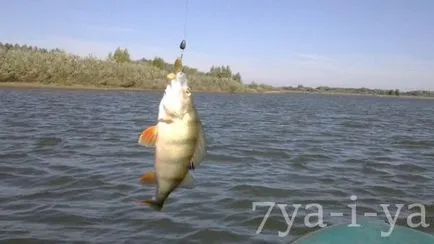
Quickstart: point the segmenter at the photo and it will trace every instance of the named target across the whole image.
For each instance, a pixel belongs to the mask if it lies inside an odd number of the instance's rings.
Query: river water
[[[142,130],[155,122],[161,92],[139,92],[21,89],[0,89],[0,242],[11,243],[258,243],[287,243],[320,227],[305,226],[306,215],[322,211],[322,220],[327,225],[351,221],[351,204],[356,204],[358,217],[373,211],[379,216],[370,218],[388,221],[381,204],[390,204],[389,210],[392,218],[397,212],[396,204],[405,204],[398,215],[398,223],[406,225],[409,214],[421,212],[420,208],[408,209],[409,204],[420,203],[425,209],[425,220],[430,226],[419,230],[434,234],[434,100],[356,96],[293,94],[195,94],[198,111],[202,119],[208,144],[208,153],[203,163],[193,172],[196,182],[194,189],[181,188],[172,194],[161,212],[136,203],[153,196],[156,186],[140,184],[139,178],[144,172],[153,168],[153,150],[136,144]],[[301,204],[286,236],[278,236],[288,228],[281,210],[283,204],[287,204],[285,212],[292,218],[296,204]],[[276,203],[260,233],[256,233],[269,207],[258,205],[253,211],[253,202],[271,202]],[[329,215],[340,211],[345,216],[335,217]],[[307,204],[316,204],[322,207],[305,208]],[[313,217],[309,220],[315,224],[320,219]]]

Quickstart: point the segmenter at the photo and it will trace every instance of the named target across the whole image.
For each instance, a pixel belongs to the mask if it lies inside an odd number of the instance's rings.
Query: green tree
[[[226,65],[226,67],[224,67],[224,74],[223,74],[225,78],[229,78],[232,77],[232,71],[229,65]]]
[[[166,63],[163,58],[159,57],[155,57],[152,61],[152,65],[158,68],[163,70],[166,69]]]
[[[8,43],[7,42],[4,46],[5,50],[7,51],[13,48],[13,45]]]
[[[239,72],[237,72],[234,76],[233,74],[233,78],[236,82],[237,81],[241,83],[242,79],[241,81],[241,76]]]
[[[213,66],[211,67],[209,72],[208,73],[209,75],[214,76],[218,78],[230,78],[234,75],[232,75],[232,71],[230,67],[231,66],[226,65],[226,66],[221,65],[223,66]]]
[[[127,49],[121,49],[119,46],[115,51],[113,55],[113,60],[118,63],[130,62],[131,61],[129,53]]]

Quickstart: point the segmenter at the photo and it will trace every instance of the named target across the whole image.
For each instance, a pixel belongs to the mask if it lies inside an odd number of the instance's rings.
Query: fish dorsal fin
[[[192,167],[193,168],[199,166],[203,159],[206,153],[206,143],[202,125],[200,121],[199,120],[198,127],[199,127],[198,132],[198,136],[197,141],[195,146],[195,150],[191,161]]]

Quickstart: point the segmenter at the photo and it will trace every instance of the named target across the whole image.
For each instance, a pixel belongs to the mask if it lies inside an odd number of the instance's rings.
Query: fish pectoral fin
[[[148,172],[147,172],[140,177],[140,182],[143,184],[155,184],[156,182],[156,173],[154,171],[150,171]]]
[[[150,147],[154,147],[157,139],[158,133],[158,129],[156,125],[154,125],[145,129],[141,134],[137,143],[143,146]]]
[[[205,137],[204,135],[202,126],[200,122],[199,123],[198,136],[193,155],[191,161],[189,169],[195,169],[200,164],[206,153],[206,144]]]

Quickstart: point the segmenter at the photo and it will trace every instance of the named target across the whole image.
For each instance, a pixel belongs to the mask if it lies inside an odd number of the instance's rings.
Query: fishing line
[[[185,3],[184,19],[183,34],[183,39],[180,44],[179,46],[181,50],[181,54],[180,56],[181,60],[182,60],[185,48],[186,48],[186,44],[187,28],[187,24],[188,8],[188,4],[189,0],[186,0]]]
[[[184,40],[186,39],[187,31],[187,22],[188,10],[188,6],[189,0],[186,0],[185,4],[184,19],[184,28],[183,32],[184,36]]]

